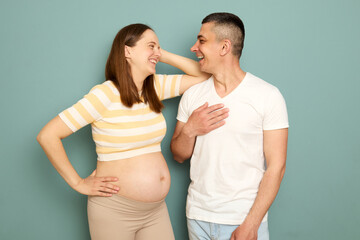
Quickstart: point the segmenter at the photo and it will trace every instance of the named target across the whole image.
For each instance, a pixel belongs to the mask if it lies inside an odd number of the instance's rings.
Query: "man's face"
[[[210,22],[203,24],[197,37],[196,43],[192,46],[191,51],[195,53],[199,60],[201,71],[213,74],[219,60],[220,55],[219,54],[222,47],[221,42],[217,42],[216,35],[212,30],[214,26],[214,22]]]

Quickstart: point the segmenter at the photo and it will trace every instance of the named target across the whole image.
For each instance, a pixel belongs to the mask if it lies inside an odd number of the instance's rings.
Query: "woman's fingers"
[[[118,180],[118,178],[114,177],[99,177],[100,181],[105,182],[117,182]]]
[[[112,194],[101,192],[99,191],[97,195],[96,193],[97,196],[106,197],[111,197],[112,195]]]
[[[104,196],[104,194],[107,196],[112,196],[112,194],[117,194],[120,189],[118,186],[111,183],[109,182],[114,182],[118,181],[118,178],[114,177],[100,177],[96,180],[100,181],[97,183],[99,184],[98,187],[97,191],[100,196]]]
[[[117,192],[120,188],[116,185],[109,182],[117,182],[118,180],[118,178],[114,177],[103,177],[101,178],[100,179],[101,183],[101,187],[104,187],[109,189],[114,190]]]
[[[99,190],[99,192],[108,193],[117,193],[118,191],[119,190],[115,190],[111,188],[104,187],[100,187]]]
[[[111,184],[108,183],[100,187],[104,188],[103,189],[102,191],[108,190],[109,192],[116,193],[118,192],[120,188],[118,186]]]
[[[96,173],[96,168],[90,175],[90,176],[95,177]]]
[[[97,177],[93,176],[96,174],[96,169],[91,175],[81,181],[78,188],[77,188],[79,192],[86,195],[98,196],[109,197],[113,195],[111,194],[117,194],[120,189],[120,187],[112,183],[118,181],[118,177]]]

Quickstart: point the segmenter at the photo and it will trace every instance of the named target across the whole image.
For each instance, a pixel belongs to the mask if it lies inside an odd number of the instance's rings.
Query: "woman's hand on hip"
[[[115,182],[119,180],[115,177],[95,177],[96,171],[94,169],[93,173],[86,178],[81,180],[74,188],[77,191],[82,194],[87,195],[94,196],[111,197],[113,193],[114,194],[119,193],[117,192],[121,189],[119,187],[111,183],[111,182]]]

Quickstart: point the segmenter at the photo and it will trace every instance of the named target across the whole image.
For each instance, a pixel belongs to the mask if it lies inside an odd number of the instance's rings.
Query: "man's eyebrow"
[[[148,44],[153,43],[153,44],[157,44],[157,43],[153,41],[149,41],[151,42],[148,42]]]
[[[200,35],[197,36],[197,39],[204,38],[206,38],[204,36],[200,34]]]

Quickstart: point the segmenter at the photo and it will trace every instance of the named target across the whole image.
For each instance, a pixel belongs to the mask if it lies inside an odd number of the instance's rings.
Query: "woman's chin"
[[[156,73],[156,69],[152,69],[149,71],[149,75],[152,75]]]

